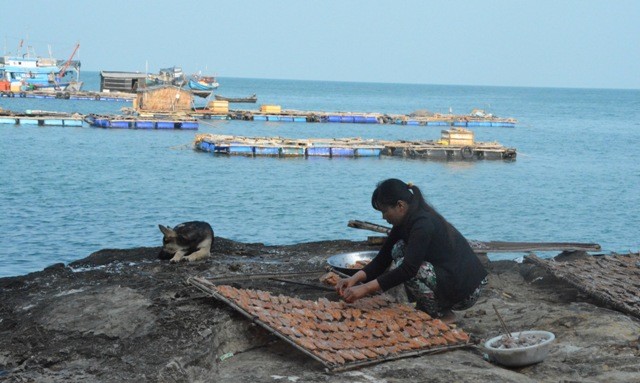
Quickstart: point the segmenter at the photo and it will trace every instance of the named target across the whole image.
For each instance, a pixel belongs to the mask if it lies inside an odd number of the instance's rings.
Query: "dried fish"
[[[324,298],[313,301],[290,297],[281,294],[276,296],[267,291],[246,289],[237,289],[227,284],[214,287],[218,294],[233,302],[246,312],[289,339],[297,345],[311,352],[330,365],[340,365],[348,363],[375,359],[410,351],[467,343],[470,336],[459,328],[451,329],[439,319],[435,319],[409,305],[395,303],[385,295],[364,298],[350,305],[342,301],[334,302]]]
[[[321,276],[319,280],[324,284],[331,286],[335,286],[341,278],[334,272],[329,272]]]

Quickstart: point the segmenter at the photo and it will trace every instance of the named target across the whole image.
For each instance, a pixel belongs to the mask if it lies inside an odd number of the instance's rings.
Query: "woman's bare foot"
[[[452,311],[450,310],[446,310],[448,311],[445,311],[440,319],[447,325],[455,323],[457,318],[456,319],[456,314]]]

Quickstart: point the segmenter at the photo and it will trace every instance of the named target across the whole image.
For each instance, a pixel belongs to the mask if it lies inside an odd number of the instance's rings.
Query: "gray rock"
[[[640,323],[637,319],[599,305],[571,287],[532,265],[505,261],[487,263],[490,273],[489,283],[477,304],[465,312],[458,312],[458,326],[470,333],[478,342],[501,334],[501,327],[493,309],[494,304],[512,331],[535,329],[551,331],[557,336],[554,345],[545,362],[517,369],[504,368],[486,361],[479,346],[431,355],[401,359],[334,374],[326,373],[321,364],[258,326],[223,303],[208,296],[185,282],[189,276],[216,276],[316,270],[320,266],[318,260],[335,253],[373,249],[364,242],[329,241],[288,246],[271,246],[238,243],[219,238],[213,257],[201,262],[173,264],[156,260],[159,248],[143,248],[124,250],[103,250],[67,266],[59,265],[24,276],[0,279],[0,380],[11,382],[124,382],[231,382],[235,383],[280,382],[404,382],[411,381],[448,382],[603,382],[636,382],[640,373]],[[292,295],[324,293],[288,287]]]

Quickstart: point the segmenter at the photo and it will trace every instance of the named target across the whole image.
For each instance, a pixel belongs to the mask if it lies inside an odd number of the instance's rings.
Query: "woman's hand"
[[[345,289],[342,295],[343,299],[348,303],[352,303],[361,298],[369,294],[369,284],[362,285],[354,286]]]
[[[339,280],[336,285],[335,288],[337,292],[342,297],[345,291],[345,290],[355,285],[358,282],[352,277],[348,277],[350,278],[344,278]]]
[[[351,277],[340,279],[335,286],[337,293],[341,296],[343,296],[346,289],[350,288],[360,282],[366,280],[366,275],[363,271],[359,271]]]
[[[381,289],[377,280],[373,280],[361,285],[356,284],[361,280],[366,280],[366,275],[362,271],[362,276],[358,276],[359,272],[352,277],[345,279],[341,279],[336,286],[338,293],[347,303],[351,303],[363,297],[376,292]]]

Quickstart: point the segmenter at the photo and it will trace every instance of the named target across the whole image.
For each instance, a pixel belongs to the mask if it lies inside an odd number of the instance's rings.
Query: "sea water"
[[[192,150],[195,131],[124,130],[83,127],[41,127],[0,124],[0,276],[19,275],[39,270],[51,264],[81,259],[100,249],[162,245],[158,224],[172,226],[188,220],[205,220],[213,226],[216,235],[239,241],[278,245],[312,241],[341,239],[362,240],[375,233],[347,227],[349,219],[388,225],[370,205],[371,194],[377,182],[392,177],[415,183],[436,208],[469,239],[478,240],[600,243],[603,253],[640,250],[640,90],[522,88],[302,81],[220,78],[219,94],[235,97],[258,95],[258,104],[238,104],[231,107],[257,109],[260,104],[278,104],[284,109],[408,114],[417,110],[445,113],[469,114],[474,108],[519,121],[515,128],[472,127],[477,141],[495,141],[518,150],[516,161],[443,162],[400,158],[254,158],[217,156]],[[198,133],[305,138],[357,137],[396,140],[439,139],[442,127],[362,124],[225,121],[203,120]],[[0,107],[14,111],[43,110],[88,113],[118,113],[131,103],[84,100],[52,100],[21,98],[0,98]],[[99,90],[99,73],[86,71],[83,75],[86,90]],[[518,255],[490,254],[492,260]]]

